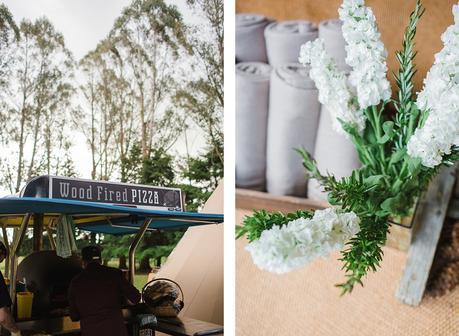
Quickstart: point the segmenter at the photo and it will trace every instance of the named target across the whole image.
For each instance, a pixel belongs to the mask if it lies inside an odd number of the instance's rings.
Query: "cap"
[[[91,246],[87,246],[82,249],[82,259],[87,262],[94,261],[100,261],[101,259],[101,249],[99,246],[93,245],[89,245]]]

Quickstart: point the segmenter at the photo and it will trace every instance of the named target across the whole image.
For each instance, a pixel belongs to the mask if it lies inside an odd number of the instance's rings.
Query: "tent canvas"
[[[189,228],[167,260],[156,275],[155,278],[169,278],[179,283],[184,291],[185,307],[179,315],[216,324],[223,325],[224,265],[224,225],[215,225]],[[223,212],[223,181],[220,181],[219,185],[207,202],[202,210],[203,214],[210,212]]]

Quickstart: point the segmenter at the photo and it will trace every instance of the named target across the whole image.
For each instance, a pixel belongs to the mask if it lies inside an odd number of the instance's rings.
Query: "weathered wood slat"
[[[454,168],[445,168],[440,173],[432,182],[420,202],[414,221],[415,221],[412,236],[412,240],[408,255],[407,262],[398,287],[396,294],[397,299],[406,304],[417,306],[421,302],[424,292],[442,228],[448,209],[448,205],[453,191],[455,179],[454,172]]]
[[[456,181],[453,192],[453,198],[459,199],[459,184],[456,179]],[[456,172],[455,170],[456,176],[458,176],[459,170],[459,166],[457,163],[455,166],[456,168]],[[449,213],[448,216],[449,218]]]
[[[244,209],[255,210],[264,209],[269,211],[292,212],[302,209],[312,209],[312,210],[325,208],[330,205],[324,201],[317,201],[312,199],[287,196],[283,196],[275,195],[263,192],[245,189],[236,189],[236,207]]]
[[[451,200],[448,211],[447,216],[450,218],[454,219],[459,220],[459,198],[455,198]]]

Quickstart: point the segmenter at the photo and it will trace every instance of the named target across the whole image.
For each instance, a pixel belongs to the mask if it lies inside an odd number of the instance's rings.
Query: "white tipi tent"
[[[189,228],[169,257],[167,261],[155,276],[157,278],[169,278],[179,283],[184,292],[185,306],[180,315],[216,324],[223,325],[224,267],[223,263],[224,259],[224,233],[223,224],[217,225],[208,225]],[[223,179],[203,208],[202,213],[223,213]]]

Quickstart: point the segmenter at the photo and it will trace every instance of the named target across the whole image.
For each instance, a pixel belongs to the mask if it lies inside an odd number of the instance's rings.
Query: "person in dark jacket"
[[[101,249],[97,246],[90,246],[83,248],[82,253],[83,264],[84,270],[72,280],[69,289],[69,296],[70,316],[73,321],[80,321],[81,331],[83,336],[129,336],[124,322],[121,309],[124,301],[130,304],[137,304],[140,300],[140,293],[134,286],[129,283],[119,269],[103,266],[101,263]]]
[[[10,310],[10,306],[13,305],[2,273],[0,271],[0,325],[9,330],[12,336],[21,336],[21,332],[15,323]],[[8,254],[5,245],[0,241],[0,264],[6,258]]]

